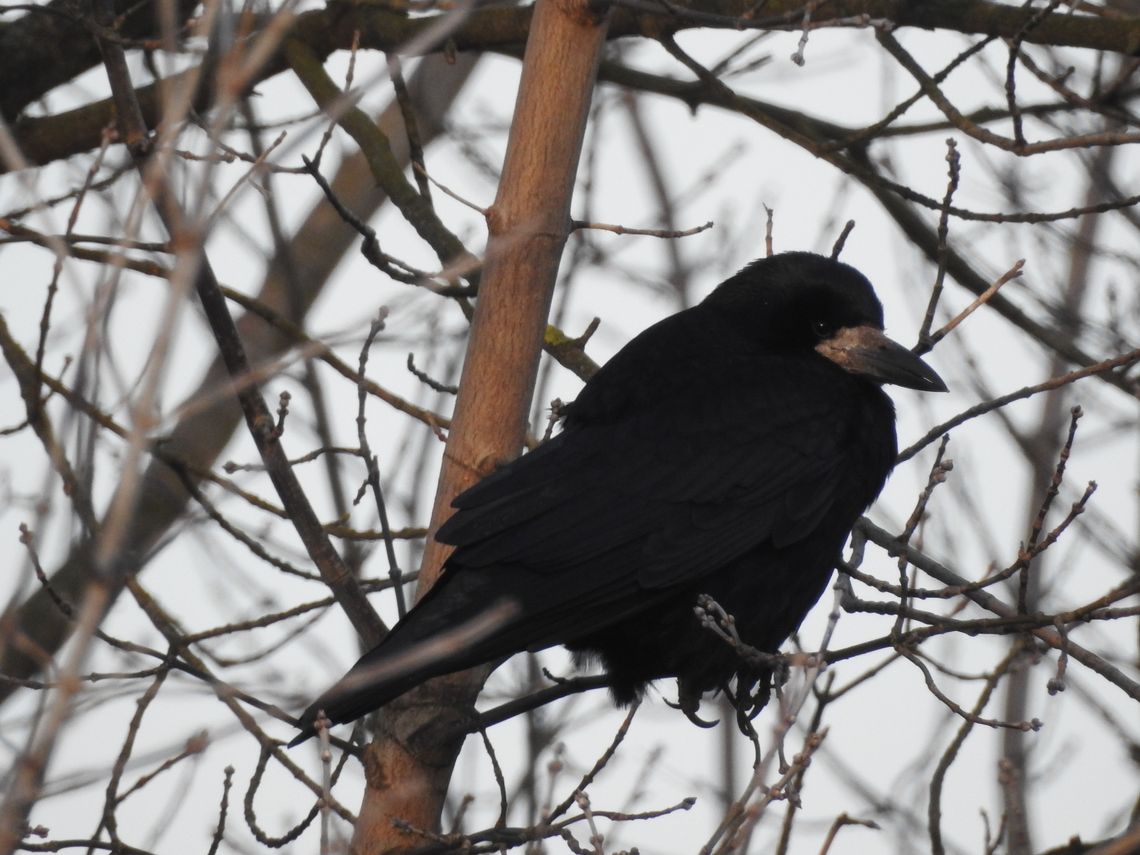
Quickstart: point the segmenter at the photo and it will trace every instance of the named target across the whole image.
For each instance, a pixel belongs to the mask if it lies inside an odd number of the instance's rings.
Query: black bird
[[[726,281],[700,303],[644,330],[600,369],[566,410],[563,430],[540,447],[505,466],[454,499],[455,514],[437,531],[437,540],[457,547],[438,582],[385,639],[302,714],[295,744],[311,736],[318,709],[334,723],[354,721],[429,678],[562,643],[581,661],[600,660],[617,703],[629,703],[657,678],[676,676],[682,709],[694,714],[703,692],[726,689],[735,677],[737,699],[767,674],[747,667],[731,647],[702,624],[693,610],[699,595],[709,595],[735,618],[740,639],[762,651],[775,652],[821,595],[853,524],[880,492],[897,456],[894,407],[880,385],[887,383],[928,391],[946,391],[943,381],[922,360],[883,335],[883,311],[869,281],[851,266],[810,253],[794,252],[757,260]],[[476,641],[429,646],[434,639],[499,607],[498,625]]]

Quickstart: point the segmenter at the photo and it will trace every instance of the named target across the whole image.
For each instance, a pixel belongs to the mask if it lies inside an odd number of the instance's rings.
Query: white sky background
[[[641,102],[675,193],[688,193],[728,151],[740,152],[678,211],[680,228],[715,220],[716,228],[680,242],[700,296],[763,249],[763,203],[775,209],[775,248],[828,250],[846,219],[857,220],[842,257],[869,276],[885,306],[888,334],[909,345],[915,339],[934,271],[915,249],[905,245],[870,194],[825,165],[742,118],[647,96]],[[884,830],[844,829],[831,852],[901,851],[925,840],[927,770],[909,768],[917,756],[939,755],[960,724],[927,692],[916,669],[903,661],[828,711],[829,736],[810,769],[792,853],[815,853],[834,816],[875,817]],[[252,851],[240,806],[257,754],[205,688],[173,676],[143,729],[133,768],[128,783],[203,727],[214,740],[204,756],[123,807],[121,829],[153,829],[154,838],[129,841],[160,852],[203,851],[214,828],[224,766],[237,767],[230,811],[231,851]],[[659,701],[676,695],[671,681],[662,681],[634,722],[628,741],[590,791],[595,808],[644,810],[699,797],[693,811],[608,831],[607,853],[636,845],[644,853],[695,853],[717,823],[721,729],[701,732]],[[1135,766],[1074,690],[1051,698],[1040,685],[1033,694],[1029,712],[1046,723],[1034,740],[1034,824],[1038,848],[1061,844],[1074,834],[1096,839],[1116,827],[1140,785]],[[1027,471],[992,415],[953,431],[954,482],[936,492],[925,546],[967,577],[1013,560],[1025,529]],[[730,83],[739,91],[856,127],[874,120],[914,87],[885,60],[870,31],[814,32],[803,69],[789,61],[799,34],[776,35],[751,51],[772,61]],[[194,631],[319,597],[315,586],[267,578],[244,551],[190,529],[162,551],[143,577],[147,587]],[[387,333],[370,358],[369,376],[412,399],[425,396],[402,364],[436,298],[392,283],[352,253],[310,318],[309,329],[344,342],[341,353],[353,365],[369,318],[381,304],[391,309]],[[1047,379],[1039,348],[983,309],[928,357],[953,390],[942,397],[891,389],[898,406],[900,447],[979,399],[960,363],[962,348],[974,356],[989,387],[998,394]],[[573,336],[598,314],[603,323],[587,349],[600,363],[641,329],[677,308],[668,289],[630,285],[624,269],[654,281],[666,268],[664,246],[654,238],[595,235],[614,263],[582,270],[573,286],[562,327]],[[1105,517],[1135,548],[1140,438],[1109,427],[1135,415],[1135,404],[1097,380],[1085,380],[1072,397],[1086,410],[1057,510],[1064,511],[1090,478],[1100,485],[1088,517]],[[42,803],[32,816],[57,838],[89,835],[101,811],[104,771],[117,753],[139,686],[129,683],[130,694],[84,718],[84,727],[66,732],[48,777],[49,788],[67,791]],[[954,222],[950,240],[993,276],[1026,257],[1026,274],[1005,293],[1036,316],[1064,271],[1066,248],[1056,236],[1074,223],[1032,227]],[[958,205],[996,211],[1006,205],[994,172],[1015,167],[1040,211],[1080,205],[1083,182],[1064,155],[1022,160],[977,148],[955,133],[964,157]],[[245,686],[296,710],[356,660],[355,642],[345,619],[331,612],[313,632],[275,657],[276,680]],[[35,519],[28,501],[46,492],[58,512],[67,506],[28,432],[0,443],[0,534],[6,552],[3,594],[28,583],[15,528]],[[996,734],[976,727],[946,781],[943,830],[954,851],[981,851],[983,807],[997,824]],[[599,221],[652,228],[657,208],[619,110],[603,119],[592,216]],[[475,144],[495,164],[501,161],[508,121],[519,70],[515,60],[486,58],[466,88],[451,121],[484,134]],[[249,292],[258,286],[267,239],[261,201],[247,189],[209,244],[210,257],[225,283]],[[106,331],[128,387],[150,349],[165,290],[161,284],[128,275]],[[0,249],[0,309],[16,335],[34,335],[51,263],[46,254],[16,245]],[[555,787],[559,802],[603,749],[623,718],[602,692],[573,700],[575,727],[565,738],[568,766]],[[1096,544],[1072,537],[1043,562],[1062,602],[1080,603],[1122,579]],[[190,300],[185,302],[160,404],[168,420],[213,355],[213,344]],[[371,402],[370,438],[386,476],[393,526],[423,523],[427,507],[409,516],[400,507],[412,473],[398,462],[404,419]],[[899,179],[939,199],[945,188],[945,131],[874,149],[890,158]],[[77,351],[97,269],[69,264],[55,327],[54,354]],[[499,799],[480,743],[468,740],[452,793],[473,793],[467,829],[493,824]],[[478,205],[490,204],[495,186],[474,172],[454,142],[443,141],[426,154],[431,175]],[[896,531],[909,512],[933,457],[933,447],[898,470],[870,516]],[[258,816],[270,833],[279,833],[309,809],[307,791],[272,773],[258,796]],[[952,666],[976,674],[1000,659],[1005,642],[954,636],[930,647]],[[373,222],[387,251],[429,269],[435,260],[390,209]],[[1002,104],[1002,92],[971,63],[945,87],[961,109]],[[907,31],[899,39],[933,72],[968,44],[965,37]],[[259,88],[261,115],[304,113],[311,101],[282,76]],[[1105,288],[1135,289],[1136,271],[1105,258],[1092,267],[1091,312],[1103,312]],[[436,193],[443,220],[476,251],[485,237],[478,214]],[[325,380],[344,445],[354,443],[356,390],[340,378]],[[507,723],[489,731],[510,783],[520,774],[521,726]],[[745,37],[729,32],[681,34],[680,45],[710,63]],[[29,695],[4,706],[0,726],[3,751],[22,745],[24,718],[39,698]],[[156,645],[158,637],[125,598],[108,623],[113,634]],[[303,217],[318,194],[303,176],[274,179],[288,215]],[[891,618],[844,615],[833,648],[881,635]],[[990,552],[951,496],[964,490],[990,525],[997,552]],[[48,524],[38,531],[45,568],[56,567],[68,540],[62,526]],[[308,413],[294,409],[285,441],[291,457],[312,449]],[[628,50],[630,65],[686,76],[658,47]],[[14,380],[0,368],[3,427],[19,420],[21,409]],[[1098,239],[1129,253],[1136,236],[1108,214]],[[828,592],[801,628],[806,647],[815,650],[831,601]],[[764,852],[779,833],[779,804],[758,829],[752,851]],[[25,198],[24,176],[0,179],[0,211]],[[942,677],[939,685],[966,708],[974,704],[978,686]],[[556,366],[547,397],[573,398],[580,383]],[[351,809],[358,807],[360,775],[351,763],[337,795]],[[1113,647],[1113,627],[1101,625],[1075,637],[1098,651]],[[96,480],[97,497],[105,498],[121,473],[108,455]],[[894,562],[870,548],[864,569],[894,581]],[[1040,407],[1034,400],[1006,409],[1014,423],[1031,427]],[[83,165],[53,169],[42,193],[75,180]],[[228,655],[252,651],[272,640],[258,635],[223,645]],[[522,669],[512,664],[493,677],[490,692],[517,684]],[[1117,176],[1134,178],[1140,163],[1127,148],[1118,154]],[[942,318],[972,298],[949,281]],[[242,433],[224,459],[253,462],[252,448]],[[1116,688],[1104,686],[1095,696],[1110,709],[1130,703]],[[1019,90],[1025,103],[1049,97],[1023,73]],[[316,851],[315,826],[284,852]],[[836,665],[839,684],[877,658]],[[302,563],[294,541],[277,530],[270,541]],[[846,784],[849,769],[874,785],[873,792],[856,793]],[[271,403],[283,387],[303,401],[293,380],[280,380],[265,389]],[[775,720],[774,704],[756,722],[764,744]],[[910,814],[875,815],[872,804],[892,800]],[[291,165],[317,144],[312,136],[283,158]],[[373,576],[387,572],[382,548],[364,568]],[[1090,688],[1097,681],[1072,662],[1072,682]],[[752,748],[738,735],[741,785]],[[385,104],[391,90],[381,81],[365,105]],[[366,502],[353,518],[361,529],[374,525]],[[462,315],[446,311],[446,333],[462,330]],[[905,120],[938,118],[924,101]],[[1000,80],[1006,50],[986,54]],[[306,747],[293,752],[316,773],[315,753]],[[389,596],[376,595],[385,620],[395,617]],[[85,77],[92,92],[106,89],[100,72]],[[1029,139],[1053,132],[1027,119]],[[86,213],[98,224],[108,211],[93,203]],[[357,80],[379,66],[365,54]],[[647,775],[642,764],[658,749],[661,759]],[[327,66],[343,80],[343,55]],[[52,230],[62,231],[64,212],[55,211]],[[224,508],[255,521],[232,501]]]

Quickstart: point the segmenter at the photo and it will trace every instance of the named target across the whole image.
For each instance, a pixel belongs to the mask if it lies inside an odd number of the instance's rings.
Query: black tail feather
[[[298,723],[301,732],[288,745],[292,747],[315,735],[315,722],[320,711],[334,724],[349,722],[380,707],[430,678],[457,671],[498,658],[510,651],[499,651],[495,642],[497,632],[520,613],[519,603],[511,598],[503,598],[472,617],[445,630],[438,629],[431,620],[416,621],[411,614],[393,630],[378,646],[361,657],[343,678],[319,697],[301,714]]]

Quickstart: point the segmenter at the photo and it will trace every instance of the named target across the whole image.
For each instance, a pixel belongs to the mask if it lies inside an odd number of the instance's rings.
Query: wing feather
[[[539,574],[580,575],[593,587],[605,591],[620,578],[635,578],[641,590],[658,589],[699,579],[765,542],[781,547],[807,537],[834,502],[843,473],[839,471],[852,415],[850,386],[832,364],[734,350],[726,351],[718,364],[686,366],[673,377],[672,386],[656,380],[651,399],[630,407],[612,403],[608,409],[573,408],[565,432],[457,498],[457,514],[440,529],[439,538],[458,547],[450,563],[459,572],[513,563]],[[707,383],[708,372],[718,374],[717,383]],[[591,387],[593,400],[606,398]]]

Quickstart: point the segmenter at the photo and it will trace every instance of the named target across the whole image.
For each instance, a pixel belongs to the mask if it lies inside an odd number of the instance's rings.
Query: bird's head
[[[869,281],[851,266],[809,252],[788,252],[755,261],[718,287],[704,302],[709,308],[730,314],[734,323],[748,326],[750,338],[769,350],[788,353],[813,351],[848,372],[879,382],[926,391],[947,391],[947,387],[935,371],[911,351],[887,337],[883,330],[883,309]]]

